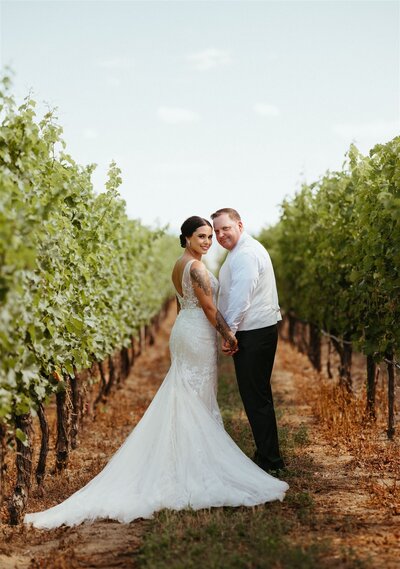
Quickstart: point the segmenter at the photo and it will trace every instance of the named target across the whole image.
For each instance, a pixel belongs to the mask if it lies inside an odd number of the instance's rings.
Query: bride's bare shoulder
[[[207,272],[207,269],[203,262],[202,262],[198,260],[194,260],[191,264],[190,269],[190,273],[192,274],[195,272]]]
[[[201,261],[196,260],[191,263],[190,270],[190,276],[193,284],[200,286],[202,288],[207,287],[207,291],[210,279],[207,268]]]

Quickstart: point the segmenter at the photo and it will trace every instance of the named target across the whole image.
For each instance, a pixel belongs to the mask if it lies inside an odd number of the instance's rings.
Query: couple
[[[180,239],[184,252],[174,266],[172,277],[178,302],[178,315],[170,336],[171,367],[156,395],[138,424],[101,472],[85,486],[60,504],[41,512],[26,515],[24,521],[40,528],[52,529],[63,524],[73,526],[87,520],[110,518],[126,523],[138,518],[147,518],[163,508],[178,510],[190,507],[194,509],[227,506],[252,506],[270,501],[283,499],[289,485],[267,473],[284,467],[279,451],[276,423],[270,385],[270,380],[277,340],[277,322],[280,318],[273,268],[268,254],[260,243],[244,232],[239,214],[231,208],[223,208],[212,215],[217,241],[230,252],[220,271],[220,289],[217,309],[218,282],[200,260],[212,243],[212,227],[208,220],[196,216],[188,218],[182,225]],[[242,452],[225,431],[216,398],[217,386],[217,330],[222,337],[222,351],[233,356],[239,388],[257,447],[253,462]]]

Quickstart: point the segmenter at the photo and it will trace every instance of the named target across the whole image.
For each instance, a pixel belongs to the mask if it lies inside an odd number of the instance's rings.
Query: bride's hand
[[[228,340],[222,339],[221,347],[224,355],[228,355],[233,356],[238,350],[238,344],[237,340],[235,336],[231,336]]]

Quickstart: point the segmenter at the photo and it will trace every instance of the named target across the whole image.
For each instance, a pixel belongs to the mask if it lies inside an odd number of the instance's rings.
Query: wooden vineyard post
[[[127,347],[123,347],[121,351],[121,369],[122,379],[125,380],[129,374],[130,369],[129,352]]]
[[[48,452],[49,434],[49,428],[43,405],[40,403],[37,410],[41,432],[41,444],[39,458],[38,463],[36,469],[36,481],[40,489],[43,482],[46,466],[47,456]]]
[[[16,457],[16,464],[17,476],[16,485],[8,508],[9,512],[11,525],[16,525],[21,522],[28,498],[31,481],[32,463],[32,447],[31,443],[32,419],[30,413],[21,415],[15,417],[15,426],[21,434],[21,438],[16,437],[16,446],[17,450]]]
[[[150,322],[150,324],[145,326],[145,334],[147,345],[153,345],[155,340],[154,339],[154,335],[153,326]]]
[[[297,319],[295,315],[290,313],[289,314],[289,340],[293,345],[296,348],[298,348],[297,341]]]
[[[331,337],[332,341],[336,350],[340,356],[339,377],[339,382],[341,386],[346,388],[348,392],[352,392],[352,379],[351,375],[352,353],[352,346],[350,342],[346,340],[340,341],[332,335]]]
[[[115,375],[114,382],[119,385],[122,381],[123,379],[122,358],[122,354],[121,350],[117,350],[117,352],[112,355],[113,360],[114,364],[114,373]]]
[[[140,327],[138,330],[138,338],[137,338],[135,343],[136,347],[135,357],[139,357],[141,354],[141,338]]]
[[[352,357],[352,345],[347,341],[343,341],[343,351],[342,370],[341,377],[343,378],[346,389],[350,392],[352,391],[352,379],[351,375]]]
[[[0,507],[1,509],[4,499],[4,471],[5,461],[6,443],[5,445],[6,428],[4,424],[0,422]]]
[[[298,350],[302,353],[307,353],[308,351],[307,341],[306,337],[307,333],[307,324],[303,321],[299,319],[297,319],[296,326],[297,346]]]
[[[93,407],[96,407],[99,402],[102,399],[104,394],[105,394],[106,386],[107,385],[106,380],[104,368],[104,362],[102,362],[98,361],[97,363],[99,372],[100,374],[100,384],[98,393],[93,405]]]
[[[139,354],[140,354],[144,353],[145,349],[146,343],[145,326],[140,326],[139,333]]]
[[[331,366],[331,360],[332,346],[332,342],[330,337],[328,337],[328,350],[326,366],[327,374],[330,380],[333,376]]]
[[[307,354],[309,349],[309,327],[307,323],[303,321],[302,323],[301,321],[301,338],[302,350],[301,348],[302,353],[303,353]]]
[[[321,371],[321,335],[319,327],[311,323],[309,326],[309,344],[308,355],[311,362],[314,368],[319,372]]]
[[[296,323],[292,312],[290,310],[287,314],[288,332],[287,338],[290,343],[294,346],[294,341],[295,323]]]
[[[394,420],[394,412],[395,390],[394,365],[393,360],[393,354],[389,352],[386,356],[387,369],[388,385],[388,424],[387,435],[390,440],[393,439],[395,431]]]
[[[109,394],[114,383],[115,382],[116,374],[115,366],[114,362],[113,355],[109,355],[108,357],[109,373],[108,381],[107,383],[104,391],[105,395]]]
[[[78,380],[76,376],[76,369],[74,369],[74,377],[70,376],[69,378],[71,390],[72,409],[71,412],[71,427],[70,432],[71,446],[72,450],[76,448],[78,444],[78,440],[77,440],[79,428],[80,408],[80,399],[81,395],[80,393]]]
[[[376,419],[375,407],[376,385],[376,365],[372,355],[367,355],[367,412],[370,418]]]
[[[166,311],[165,306],[165,302],[163,306],[163,307],[153,318],[153,322],[155,333],[156,333],[159,331],[161,318],[165,319],[165,313]]]
[[[135,362],[135,356],[136,358],[135,349],[136,351],[135,342],[135,338],[133,335],[131,338],[132,353],[131,364],[130,362],[131,368]]]
[[[57,419],[57,430],[56,453],[56,468],[60,471],[66,467],[69,457],[69,441],[68,432],[69,414],[67,404],[67,397],[68,381],[65,381],[65,389],[56,393]],[[66,376],[64,380],[68,380]]]

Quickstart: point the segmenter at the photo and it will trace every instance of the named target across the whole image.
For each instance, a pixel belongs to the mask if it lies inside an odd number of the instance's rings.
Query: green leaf
[[[16,438],[26,447],[30,446],[29,445],[29,442],[27,437],[25,433],[19,428],[16,428],[15,433]]]

